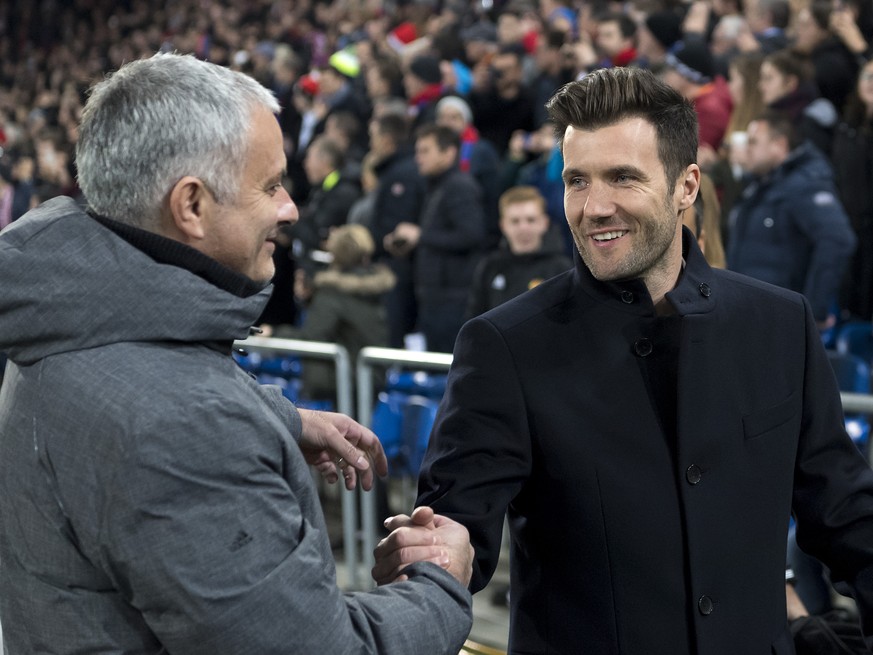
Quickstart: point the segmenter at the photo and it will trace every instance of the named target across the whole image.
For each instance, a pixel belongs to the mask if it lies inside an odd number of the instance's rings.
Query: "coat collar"
[[[688,228],[684,226],[682,236],[685,265],[675,288],[665,295],[679,315],[706,313],[714,309],[717,296],[717,283],[713,270],[708,264],[696,243],[696,239]],[[650,295],[642,279],[637,279],[603,282],[596,280],[582,261],[579,255],[575,252],[575,281],[578,288],[583,292],[601,302],[612,305],[616,309],[642,316],[654,315],[655,311]]]

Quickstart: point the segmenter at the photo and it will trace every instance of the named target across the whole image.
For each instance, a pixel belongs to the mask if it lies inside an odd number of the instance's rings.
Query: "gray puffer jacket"
[[[471,625],[469,592],[431,563],[413,565],[409,581],[367,592],[343,593],[337,588],[334,565],[315,486],[296,442],[301,425],[297,411],[275,388],[258,386],[228,355],[231,340],[245,337],[266,301],[270,289],[235,295],[180,266],[158,262],[82,211],[71,199],[58,197],[28,214],[0,234],[0,349],[11,358],[0,396],[0,609],[7,653],[178,653],[182,654],[357,653],[457,653]]]

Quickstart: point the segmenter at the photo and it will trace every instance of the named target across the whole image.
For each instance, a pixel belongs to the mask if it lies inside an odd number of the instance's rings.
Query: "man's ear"
[[[205,238],[208,218],[212,215],[216,203],[213,195],[200,178],[189,176],[185,176],[176,183],[169,194],[169,216],[170,228],[180,236],[182,241],[189,243],[197,242]]]
[[[699,191],[700,183],[700,170],[698,164],[692,164],[687,167],[683,177],[679,181],[677,185],[677,193],[681,194],[679,198],[679,210],[685,210],[693,205]]]

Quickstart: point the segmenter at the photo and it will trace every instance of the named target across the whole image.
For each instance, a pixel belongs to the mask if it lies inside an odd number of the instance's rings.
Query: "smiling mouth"
[[[592,239],[598,242],[606,242],[614,240],[619,238],[623,236],[628,233],[628,230],[616,230],[608,232],[592,235]]]

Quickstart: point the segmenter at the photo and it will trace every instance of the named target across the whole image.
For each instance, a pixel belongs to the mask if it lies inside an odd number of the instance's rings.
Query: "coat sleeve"
[[[429,505],[439,513],[447,515],[467,527],[476,553],[471,590],[478,591],[488,583],[498,562],[505,513],[509,504],[530,474],[531,444],[522,392],[511,355],[501,335],[487,319],[480,317],[472,320],[463,327],[457,339],[446,391],[433,429],[420,476],[417,505]]]
[[[796,197],[792,207],[795,225],[806,237],[812,248],[803,292],[811,304],[814,317],[820,321],[827,317],[831,304],[837,297],[846,266],[855,248],[856,238],[840,201],[831,185],[824,187],[818,185],[811,190]]]
[[[857,602],[868,647],[873,647],[873,472],[845,431],[843,414],[838,388],[808,304],[806,310],[806,366],[803,390],[803,413],[795,467],[793,510],[797,524],[797,540],[802,549],[822,561],[830,568],[832,581],[848,583]]]
[[[168,652],[198,655],[289,653],[390,653],[398,655],[429,652],[456,655],[471,627],[470,593],[437,566],[425,563],[412,566],[408,582],[387,585],[372,592],[344,593],[337,587],[334,566],[311,475],[283,420],[262,404],[263,415],[253,412],[250,405],[196,389],[185,395],[191,404],[186,416],[176,411],[163,412],[139,437],[140,445],[132,448],[111,487],[116,491],[101,510],[103,534],[98,541],[105,569],[131,605],[136,607]]]

